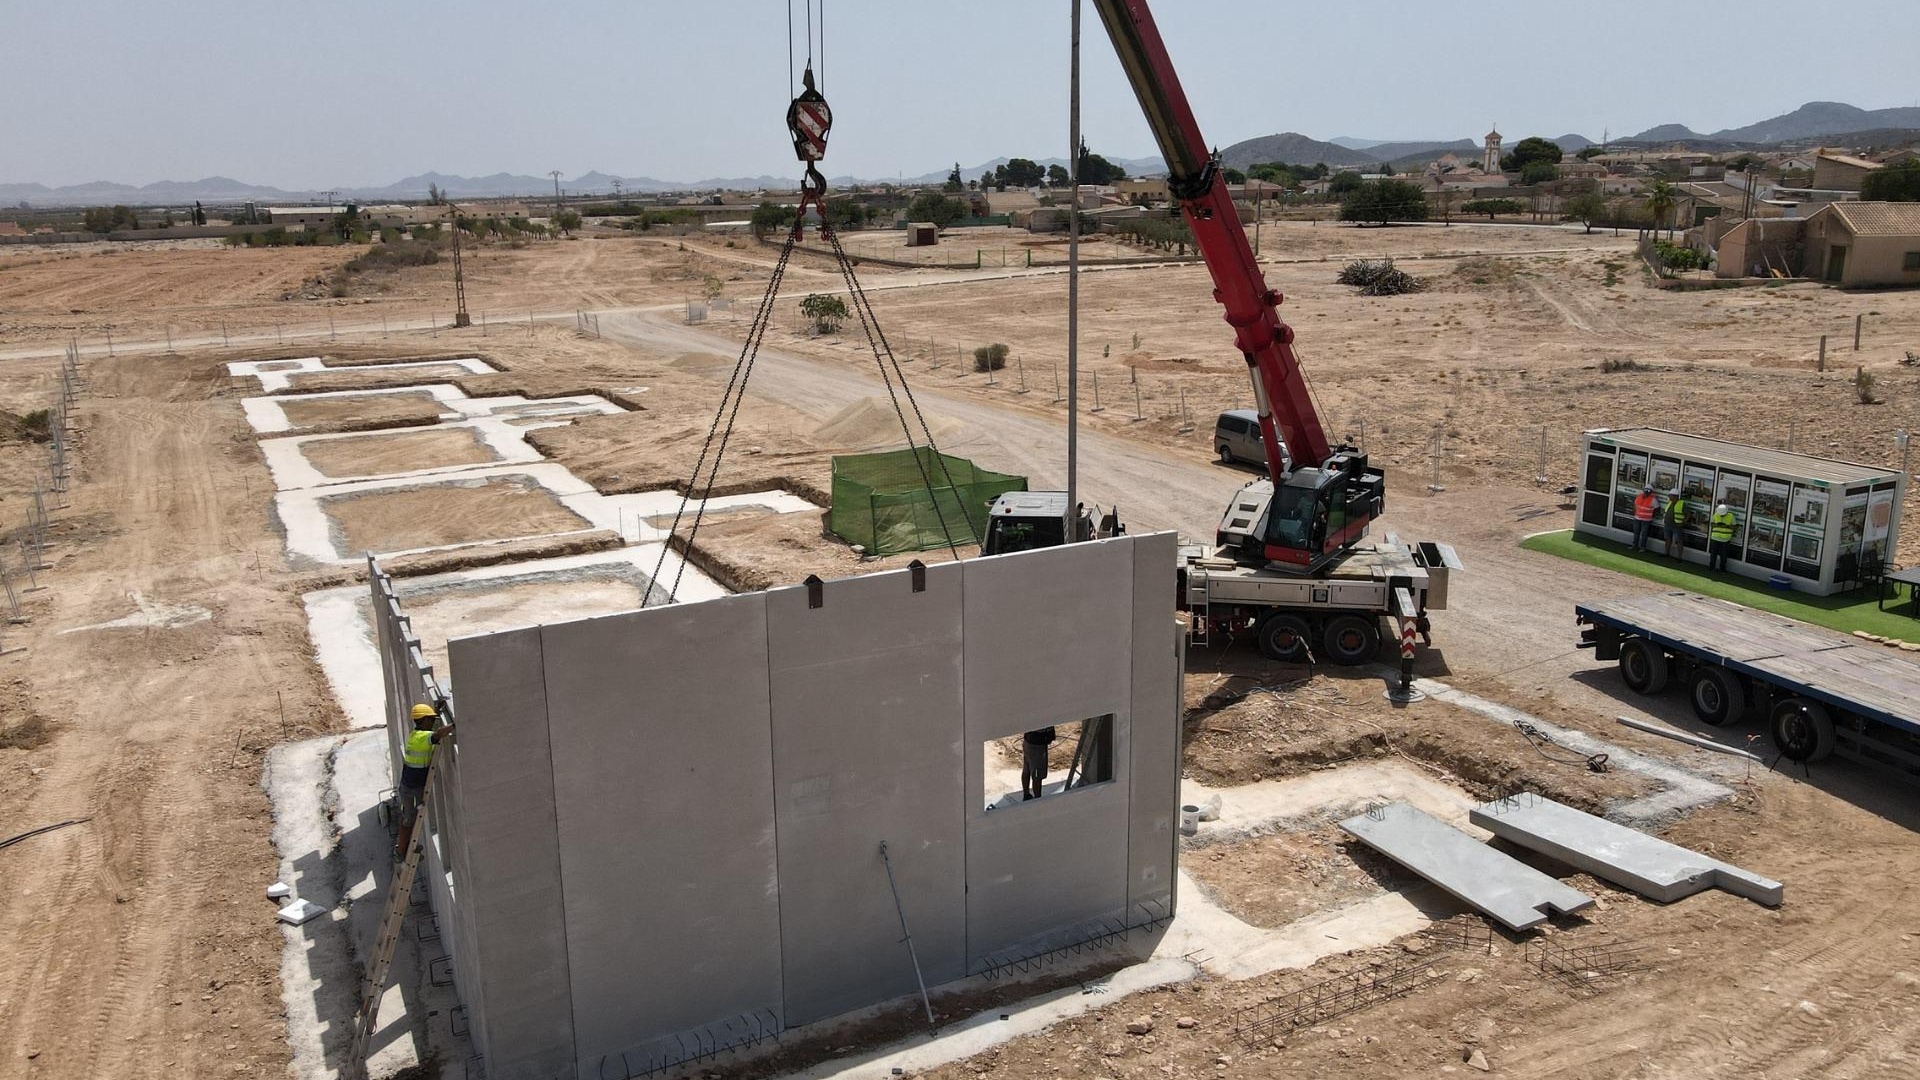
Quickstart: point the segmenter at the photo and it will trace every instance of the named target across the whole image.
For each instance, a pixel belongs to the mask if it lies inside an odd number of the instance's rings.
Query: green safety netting
[[[946,547],[949,530],[955,544],[975,543],[984,530],[988,507],[1000,493],[1027,490],[1026,478],[986,470],[965,459],[937,453],[926,447],[833,458],[829,527],[834,534],[877,555]],[[933,493],[927,490],[926,478],[932,481]]]

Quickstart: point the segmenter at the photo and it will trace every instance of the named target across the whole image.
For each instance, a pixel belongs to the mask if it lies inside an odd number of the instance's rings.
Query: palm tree
[[[1656,179],[1648,189],[1648,205],[1652,216],[1653,232],[1657,236],[1663,220],[1667,221],[1667,228],[1671,239],[1672,226],[1671,215],[1676,203],[1675,190],[1672,184],[1664,179]]]

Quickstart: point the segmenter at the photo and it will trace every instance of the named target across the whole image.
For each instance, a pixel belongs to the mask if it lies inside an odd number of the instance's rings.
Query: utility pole
[[[1079,521],[1077,475],[1077,310],[1080,216],[1079,198],[1081,141],[1080,118],[1080,42],[1081,0],[1071,0],[1070,65],[1069,247],[1067,365],[1068,369],[1067,438],[1066,542],[1078,542]]]
[[[330,189],[321,193],[326,196],[328,209],[331,212],[333,208],[335,197],[338,193],[337,190]]]
[[[467,309],[463,273],[459,213],[457,205],[448,202],[448,211],[452,226],[452,245],[453,275],[456,305],[453,324],[457,329],[471,326],[471,319]]]
[[[561,172],[557,170],[552,170],[549,175],[553,178],[554,182],[555,195],[554,202],[554,215],[556,219],[561,211],[561,195],[560,182]]]

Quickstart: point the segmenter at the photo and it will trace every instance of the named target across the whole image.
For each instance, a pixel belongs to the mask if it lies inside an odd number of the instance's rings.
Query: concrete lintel
[[[1535,793],[1523,793],[1480,805],[1470,813],[1471,822],[1514,844],[1545,854],[1656,901],[1670,902],[1714,887],[1768,906],[1777,906],[1784,900],[1783,884],[1619,824],[1582,812]]]
[[[1550,913],[1569,913],[1593,905],[1593,899],[1553,878],[1495,850],[1409,804],[1397,802],[1342,820],[1340,828],[1466,903],[1516,931],[1529,929],[1546,921]]]

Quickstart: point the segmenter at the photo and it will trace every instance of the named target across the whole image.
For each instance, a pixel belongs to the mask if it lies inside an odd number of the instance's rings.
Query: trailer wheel
[[[1658,694],[1668,685],[1669,667],[1666,655],[1660,647],[1643,638],[1630,637],[1622,641],[1618,664],[1623,679],[1630,688],[1642,694]]]
[[[1296,615],[1278,613],[1269,616],[1259,625],[1258,642],[1261,652],[1270,659],[1290,663],[1310,663],[1310,646],[1311,632],[1306,620]]]
[[[1744,714],[1747,705],[1745,689],[1740,677],[1723,667],[1702,665],[1696,668],[1690,679],[1689,696],[1694,713],[1704,723],[1715,726],[1721,726],[1737,719]]]
[[[1370,662],[1379,651],[1380,633],[1377,619],[1353,614],[1343,614],[1334,617],[1327,624],[1323,634],[1321,655],[1330,663],[1342,666],[1356,666]]]
[[[1791,760],[1810,763],[1820,761],[1831,755],[1836,745],[1835,727],[1831,716],[1822,704],[1804,698],[1792,697],[1779,703],[1772,711],[1771,732],[1774,743],[1783,756]]]

